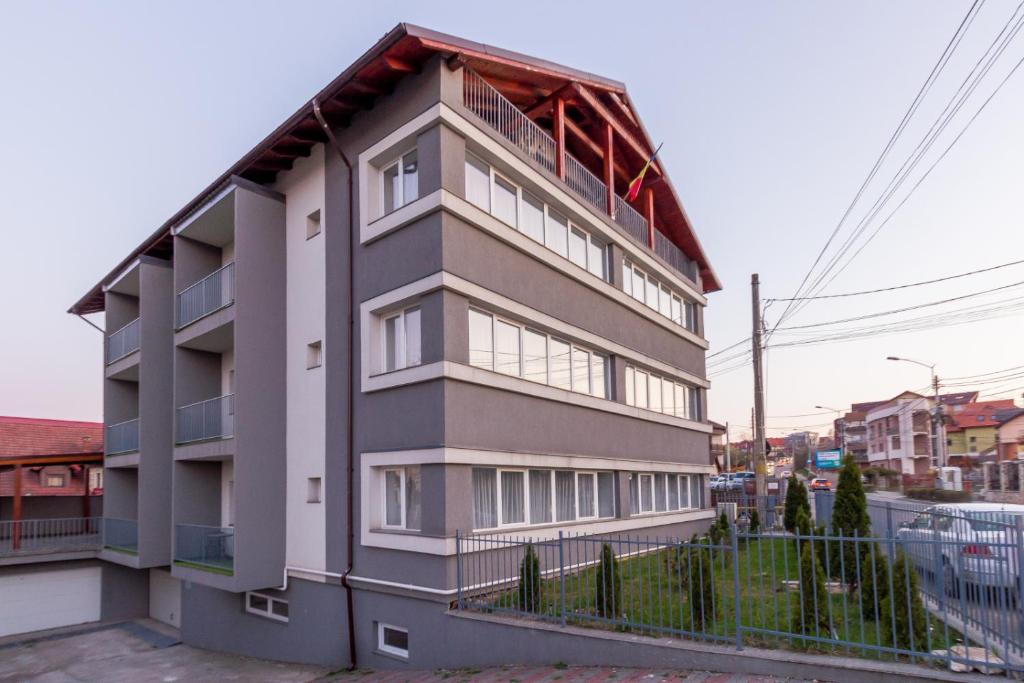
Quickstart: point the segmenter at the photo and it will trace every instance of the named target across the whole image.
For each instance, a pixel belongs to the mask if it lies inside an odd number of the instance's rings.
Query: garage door
[[[181,587],[181,582],[164,569],[150,569],[149,592],[150,617],[157,620],[180,629]]]
[[[0,636],[4,636],[100,620],[101,567],[83,567],[72,569],[0,575]]]

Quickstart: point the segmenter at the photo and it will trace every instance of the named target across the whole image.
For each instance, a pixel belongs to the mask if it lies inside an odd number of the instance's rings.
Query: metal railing
[[[620,227],[624,228],[629,235],[638,242],[643,245],[648,245],[648,221],[621,197],[615,195],[615,211],[614,220]]]
[[[140,319],[136,318],[108,336],[107,347],[107,364],[110,364],[126,356],[140,348]]]
[[[180,329],[195,321],[229,305],[234,302],[234,262],[224,266],[178,293],[176,300],[176,327]]]
[[[1020,563],[1024,550],[1022,525],[982,519],[1000,530],[981,539],[968,533],[948,538],[928,538],[903,532],[890,536],[830,535],[828,531],[793,533],[776,530],[759,533],[745,532],[734,523],[705,536],[691,539],[614,536],[579,537],[562,532],[542,538],[456,534],[457,608],[661,637],[674,637],[716,642],[740,649],[749,646],[819,652],[943,667],[956,663],[1016,678],[1024,672]]]
[[[99,550],[101,543],[101,517],[82,517],[80,518],[32,519],[16,521],[0,521],[0,557]]]
[[[103,547],[130,554],[138,554],[138,522],[134,520],[121,519],[105,517],[103,521]]]
[[[565,153],[565,181],[569,188],[594,207],[603,213],[607,212],[607,197],[608,189],[605,183],[583,166],[583,164],[570,154]]]
[[[466,107],[513,144],[548,171],[554,172],[556,167],[556,145],[554,139],[528,117],[517,107],[476,73],[469,69],[464,69],[463,103]]]
[[[673,243],[668,237],[659,230],[654,230],[654,241],[655,253],[678,272],[689,278],[690,280],[695,281],[696,277],[695,266],[694,262],[687,257],[678,246]]]
[[[106,426],[105,453],[111,455],[139,451],[139,418],[129,420]]]
[[[176,408],[176,443],[180,444],[211,439],[232,437],[234,432],[234,394],[229,394]]]
[[[175,538],[174,561],[180,564],[192,565],[200,568],[228,574],[233,573],[234,548],[234,529],[230,527],[222,527],[186,524],[178,524],[175,528]]]

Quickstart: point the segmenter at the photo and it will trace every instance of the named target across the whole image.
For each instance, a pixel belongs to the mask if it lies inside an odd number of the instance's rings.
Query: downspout
[[[355,628],[352,587],[348,579],[353,570],[354,556],[354,504],[353,500],[354,448],[353,426],[354,398],[353,384],[354,380],[354,295],[354,215],[353,168],[322,113],[318,99],[314,98],[312,104],[313,113],[323,130],[329,142],[347,169],[347,187],[349,244],[347,261],[348,285],[347,353],[348,357],[347,394],[347,407],[345,421],[347,444],[347,501],[348,509],[346,534],[347,552],[346,568],[341,577],[341,582],[346,591],[348,633],[351,670],[357,669]]]

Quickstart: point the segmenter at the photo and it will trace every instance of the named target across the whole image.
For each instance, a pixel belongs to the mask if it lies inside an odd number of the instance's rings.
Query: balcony
[[[133,419],[107,426],[105,440],[105,452],[107,456],[139,451],[139,418]]]
[[[226,575],[234,575],[234,529],[229,527],[220,527],[186,524],[177,524],[175,530],[175,543],[174,562],[179,565],[191,567]]]
[[[136,318],[113,333],[108,337],[107,352],[107,365],[111,364],[120,359],[140,349],[140,319]]]
[[[11,558],[20,556],[98,551],[101,544],[100,517],[84,517],[82,518],[36,519],[0,522],[0,558]]]
[[[176,329],[181,329],[194,322],[234,303],[234,263],[229,263],[177,294],[176,301]]]
[[[176,413],[176,444],[185,444],[213,439],[233,437],[234,409],[234,395],[231,394],[198,402],[177,408]]]
[[[561,164],[557,163],[558,146],[554,138],[533,121],[513,103],[472,70],[465,68],[464,72],[463,105],[545,170],[554,174],[560,166],[564,169],[564,184],[586,203],[602,213],[608,212],[608,194],[615,191],[592,173],[577,159],[566,151]],[[638,244],[650,249],[676,271],[691,281],[696,281],[696,265],[669,238],[659,231],[649,229],[648,220],[618,195],[614,195],[612,219]]]
[[[130,520],[111,518],[103,518],[103,546],[108,549],[123,553],[134,555],[138,555],[138,521]]]

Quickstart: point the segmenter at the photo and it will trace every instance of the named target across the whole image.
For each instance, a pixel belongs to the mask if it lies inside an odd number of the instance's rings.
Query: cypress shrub
[[[599,616],[606,618],[617,618],[620,612],[620,579],[618,563],[612,548],[606,543],[602,545],[599,563],[597,569],[596,603]]]
[[[703,545],[697,545],[692,548],[689,560],[690,569],[689,584],[689,595],[691,607],[692,619],[692,631],[702,631],[714,626],[716,615],[716,603],[714,599],[713,562],[709,549]]]
[[[800,595],[792,617],[791,629],[795,632],[812,636],[831,637],[828,615],[828,597],[825,580],[825,573],[820,559],[812,549],[812,543],[804,543],[801,550],[799,579]]]
[[[520,571],[518,593],[518,603],[519,609],[529,612],[535,612],[539,610],[541,603],[540,587],[541,579],[539,564],[539,559],[532,545],[528,544],[520,565]]]
[[[893,594],[887,595],[882,602],[880,618],[882,622],[884,644],[907,650],[923,651],[927,646],[927,625],[924,607],[918,590],[917,575],[911,563],[904,552],[899,550],[892,571]],[[895,631],[892,627],[895,620]]]
[[[788,481],[787,490],[784,505],[784,526],[787,531],[792,532],[796,531],[797,517],[799,510],[804,510],[809,519],[811,514],[807,490],[803,483],[792,474]]]
[[[749,526],[749,532],[752,534],[756,534],[760,532],[760,522],[758,510],[756,508],[751,511]]]
[[[867,509],[867,502],[860,475],[860,471],[852,456],[847,456],[844,461],[835,495],[831,523],[831,531],[833,536],[868,538],[871,534],[871,524]],[[860,554],[860,567],[865,568],[868,561],[868,543],[851,541],[847,542],[832,541],[830,551],[830,572],[832,576],[846,581],[852,592],[861,580],[856,571],[858,560],[857,555]]]
[[[859,586],[861,610],[864,618],[874,621],[878,619],[880,614],[885,614],[882,605],[888,593],[889,587],[889,565],[880,548],[874,543],[869,546],[865,545],[865,550],[862,554],[860,562],[860,581]]]

